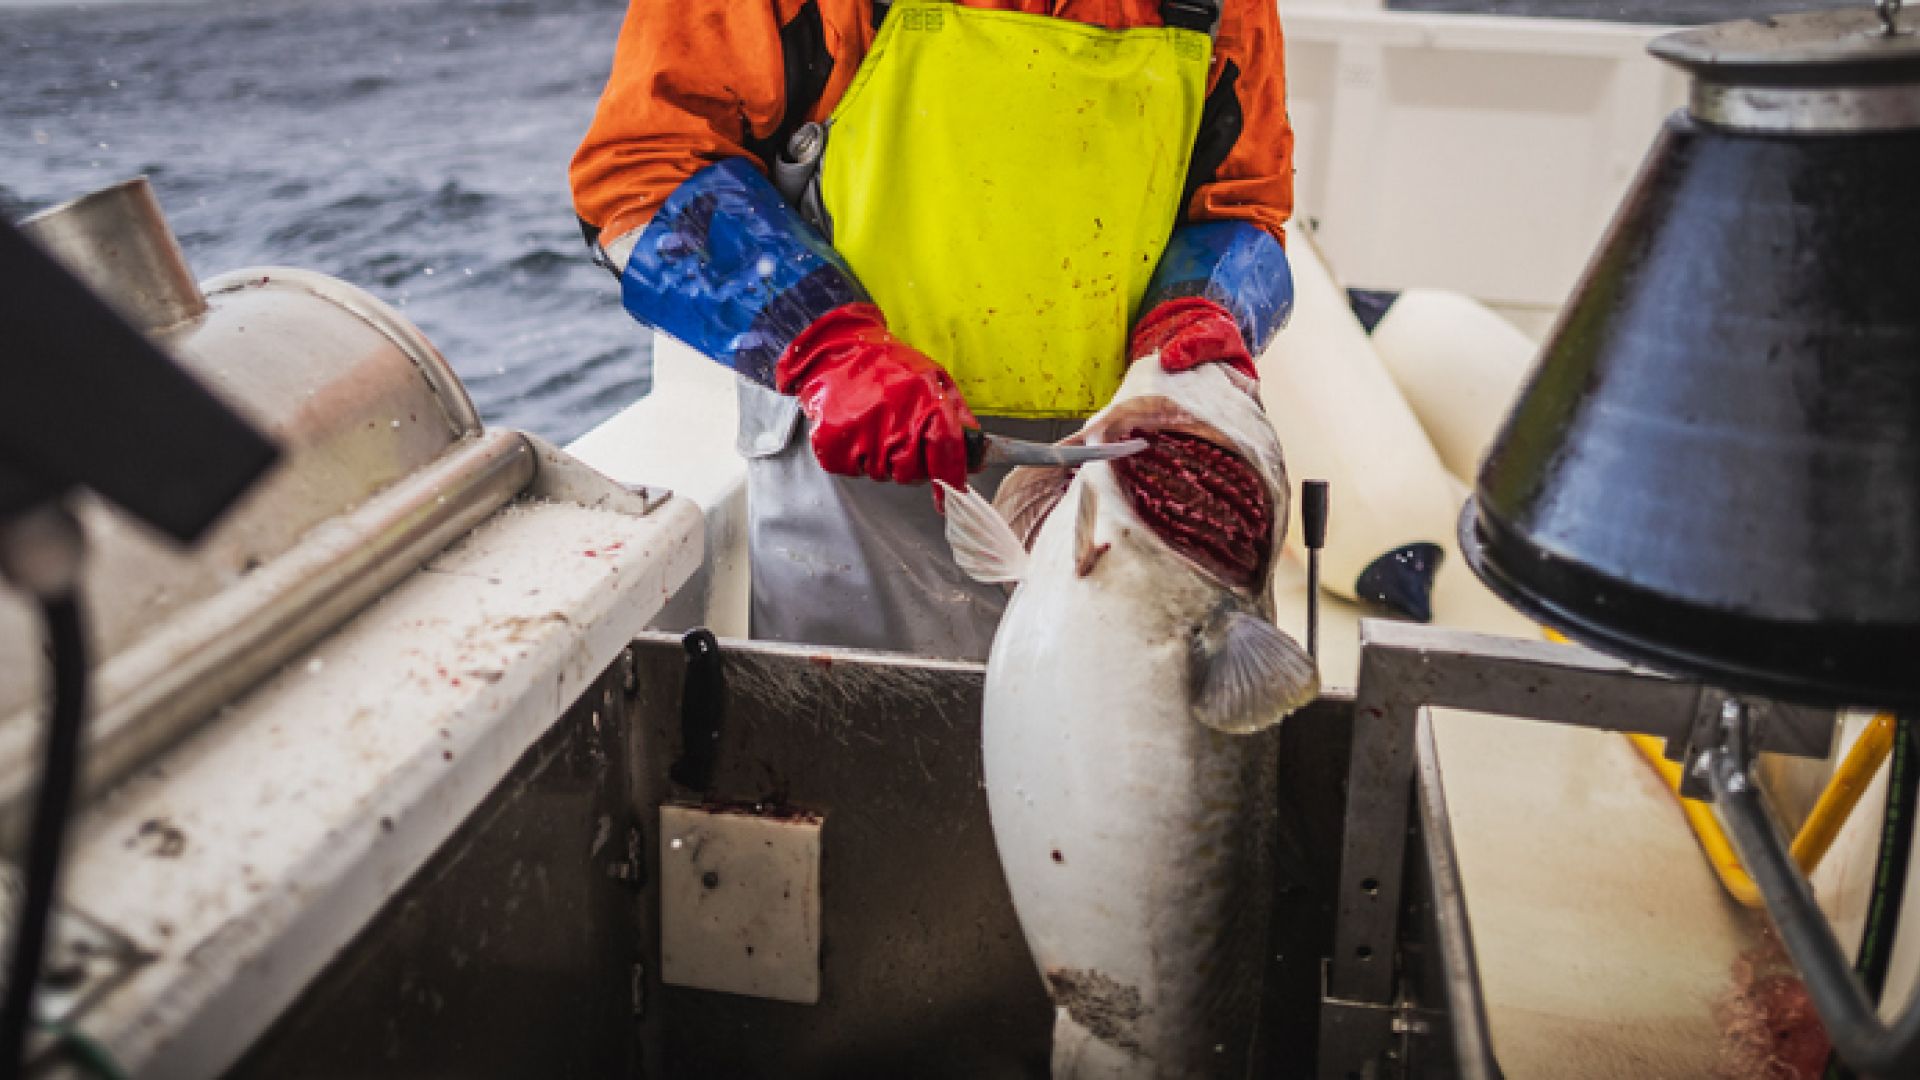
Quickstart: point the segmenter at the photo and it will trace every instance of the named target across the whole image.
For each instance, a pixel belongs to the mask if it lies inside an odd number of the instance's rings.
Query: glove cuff
[[[891,338],[883,313],[875,304],[857,301],[839,306],[818,317],[796,336],[780,355],[774,368],[774,386],[780,393],[796,396],[801,394],[807,381],[850,344],[883,342]]]
[[[1282,242],[1259,227],[1241,221],[1218,221],[1183,225],[1175,229],[1146,293],[1141,310],[1149,310],[1166,300],[1197,296],[1220,302],[1233,316],[1250,353],[1262,353],[1274,334],[1286,321],[1293,304],[1293,283]]]
[[[1220,303],[1200,297],[1187,297],[1164,301],[1153,308],[1136,324],[1129,347],[1129,360],[1136,361],[1157,353],[1163,369],[1172,372],[1184,371],[1205,363],[1224,363],[1249,378],[1258,380],[1258,372],[1233,316]]]

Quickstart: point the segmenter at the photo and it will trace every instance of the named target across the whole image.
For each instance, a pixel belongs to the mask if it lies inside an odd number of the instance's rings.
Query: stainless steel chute
[[[96,792],[166,748],[214,710],[275,669],[525,489],[536,473],[537,453],[514,431],[486,432],[455,373],[424,335],[390,307],[352,285],[311,271],[264,267],[231,272],[196,285],[145,179],[134,179],[48,210],[23,223],[23,231],[106,297],[180,364],[286,446],[285,459],[194,551],[184,552],[97,498],[77,500],[92,554],[82,593],[91,615],[97,656],[85,789]],[[0,839],[17,835],[30,785],[41,665],[25,608],[11,595],[0,595]]]

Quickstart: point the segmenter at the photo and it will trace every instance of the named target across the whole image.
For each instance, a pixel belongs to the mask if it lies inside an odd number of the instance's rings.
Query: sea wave
[[[346,0],[45,6],[0,0],[0,65],[8,74],[0,102],[0,212],[14,218],[142,172],[150,176],[192,265],[202,277],[251,265],[296,265],[331,273],[373,291],[418,323],[459,370],[487,421],[567,441],[645,391],[649,372],[648,336],[619,311],[616,282],[587,259],[570,207],[565,168],[604,84],[624,6],[616,0]]]

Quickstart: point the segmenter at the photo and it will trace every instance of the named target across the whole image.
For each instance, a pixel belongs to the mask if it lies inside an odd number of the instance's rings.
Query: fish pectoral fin
[[[1077,473],[1075,467],[1028,466],[1012,469],[1002,481],[992,504],[1023,544],[1029,547],[1050,513],[1064,497]]]
[[[974,580],[984,583],[1016,583],[1024,577],[1029,555],[1006,522],[987,500],[971,487],[956,489],[942,481],[936,481],[945,491],[945,534],[957,565]]]
[[[1227,734],[1251,734],[1278,724],[1286,715],[1315,699],[1320,689],[1316,665],[1294,639],[1265,620],[1242,610],[1222,609],[1195,636],[1192,647],[1191,691],[1195,717],[1208,727]]]

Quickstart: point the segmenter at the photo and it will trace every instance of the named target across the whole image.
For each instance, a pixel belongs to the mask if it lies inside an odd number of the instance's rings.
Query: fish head
[[[1272,622],[1271,581],[1289,510],[1289,487],[1279,442],[1248,381],[1218,363],[1170,374],[1151,358],[1135,363],[1112,402],[1066,443],[1097,444],[1142,439],[1149,447],[1130,456],[1078,466],[1016,469],[1003,481],[992,505],[971,489],[947,489],[947,534],[957,565],[976,580],[1027,585],[1080,579],[1106,594],[1146,605],[1150,625],[1184,638],[1192,718],[1222,734],[1241,735],[1267,730],[1318,694],[1318,673],[1312,658]]]
[[[1149,449],[1126,458],[1082,468],[1105,470],[1119,497],[1110,512],[1132,517],[1176,555],[1228,589],[1253,597],[1266,597],[1287,522],[1291,494],[1281,446],[1250,382],[1223,364],[1206,364],[1181,372],[1167,372],[1151,356],[1135,363],[1113,399],[1073,440],[1098,444],[1138,438],[1148,441]]]

